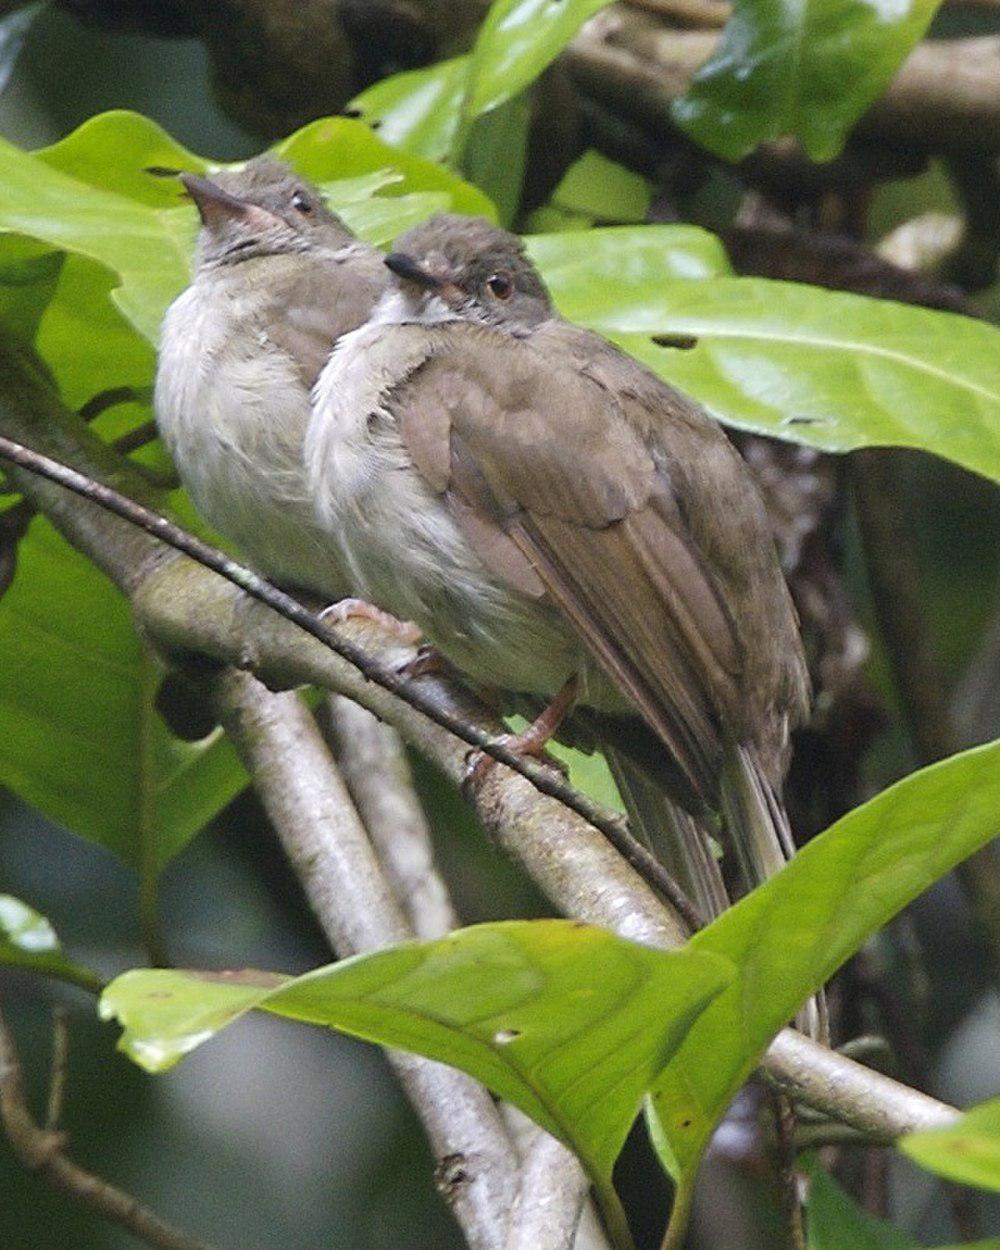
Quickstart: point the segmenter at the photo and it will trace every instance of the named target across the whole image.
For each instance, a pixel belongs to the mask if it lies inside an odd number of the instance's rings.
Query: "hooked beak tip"
[[[384,263],[395,275],[424,289],[438,291],[442,289],[445,284],[444,280],[423,268],[414,258],[404,253],[393,252],[384,258]]]

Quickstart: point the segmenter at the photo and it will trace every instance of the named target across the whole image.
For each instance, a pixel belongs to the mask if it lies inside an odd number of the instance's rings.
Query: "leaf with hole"
[[[117,978],[102,996],[102,1015],[117,1018],[125,1029],[120,1046],[148,1070],[162,1070],[255,1006],[440,1060],[470,1073],[575,1150],[596,1184],[618,1245],[629,1246],[627,1226],[611,1185],[611,1169],[651,1082],[680,1044],[694,1020],[727,984],[733,972],[723,957],[651,950],[583,924],[556,920],[489,924],[459,931],[440,941],[405,945],[322,968],[290,981],[255,973],[205,975],[191,972],[136,970]]]

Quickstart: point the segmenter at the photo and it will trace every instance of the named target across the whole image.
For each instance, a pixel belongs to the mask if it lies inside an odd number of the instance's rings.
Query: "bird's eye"
[[[293,194],[291,199],[292,207],[298,211],[305,214],[311,213],[314,208],[313,202],[303,190],[296,190]]]
[[[507,271],[499,271],[488,278],[487,285],[492,294],[497,298],[503,300],[509,299],[513,293],[514,287],[512,276]]]

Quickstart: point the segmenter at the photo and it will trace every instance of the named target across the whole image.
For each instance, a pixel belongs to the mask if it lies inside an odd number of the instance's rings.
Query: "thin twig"
[[[399,672],[377,662],[296,600],[235,560],[150,509],[91,477],[6,437],[0,436],[0,457],[28,471],[44,477],[133,524],[225,578],[317,639],[363,673],[366,679],[399,697],[459,738],[525,777],[541,792],[558,800],[597,828],[642,877],[648,881],[684,917],[691,932],[703,926],[700,914],[660,862],[629,833],[627,821],[573,788],[555,770],[510,749],[505,742],[457,716],[425,696],[422,690]]]
[[[772,1096],[776,1130],[776,1154],[781,1191],[782,1212],[785,1223],[787,1250],[806,1250],[805,1234],[799,1190],[799,1179],[796,1166],[796,1118],[793,1104],[787,1096],[779,1093]]]
[[[55,1133],[59,1128],[65,1096],[68,1062],[69,1034],[69,1012],[64,1005],[56,1005],[53,1014],[53,1048],[50,1069],[49,1091],[45,1124],[45,1132]]]
[[[215,683],[214,707],[255,783],[269,817],[331,946],[342,957],[393,946],[414,936],[388,885],[340,774],[312,716],[296,692],[272,693],[249,674],[228,670]],[[489,1094],[466,1074],[414,1054],[388,1050],[388,1058],[421,1119],[438,1161],[461,1158],[461,1180],[443,1191],[473,1250],[503,1250],[511,1204],[517,1191],[517,1157],[501,1117]]]
[[[47,1131],[35,1122],[27,1103],[21,1066],[12,1035],[0,1013],[0,1117],[15,1154],[26,1168],[37,1172],[48,1182],[111,1221],[127,1229],[147,1244],[167,1250],[212,1250],[208,1243],[191,1237],[167,1223],[133,1197],[69,1160],[64,1152],[66,1141],[65,1134]]]

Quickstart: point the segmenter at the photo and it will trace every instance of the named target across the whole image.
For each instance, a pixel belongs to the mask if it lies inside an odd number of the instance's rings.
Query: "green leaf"
[[[657,951],[571,921],[493,923],[466,929],[437,942],[409,944],[344,962],[283,983],[270,974],[209,975],[159,970],[130,971],[114,981],[101,1000],[103,1018],[116,1017],[126,1029],[119,1046],[149,1071],[163,1070],[250,1008],[259,1007],[309,1023],[327,1025],[367,1040],[416,1052],[463,1069],[521,1109],[577,1152],[599,1189],[621,1245],[629,1242],[610,1182],[611,1169],[651,1082],[680,1044],[692,1022],[728,982],[732,969],[719,956]]]
[[[611,0],[496,0],[483,22],[471,55],[471,67],[463,115],[466,123],[517,95],[546,69],[575,35],[584,22],[609,4]]]
[[[931,452],[993,479],[1000,478],[1000,331],[985,322],[957,315],[790,283],[727,277],[716,239],[690,227],[652,226],[608,231],[563,232],[527,241],[563,314],[606,335],[669,382],[691,395],[726,424],[837,452],[868,446],[908,446]],[[660,257],[673,236],[679,244],[676,254]],[[671,273],[671,264],[689,265],[686,274]],[[679,276],[705,281],[670,281]]]
[[[443,160],[451,152],[459,127],[462,103],[468,79],[470,59],[467,55],[444,61],[430,67],[396,74],[373,85],[351,101],[350,110],[368,124],[378,126],[381,137],[394,147],[432,161]]]
[[[476,120],[471,129],[462,158],[462,168],[465,175],[485,192],[496,207],[499,223],[508,228],[516,217],[520,205],[527,158],[531,113],[529,101],[524,94]]]
[[[805,1208],[808,1245],[808,1250],[909,1250],[917,1250],[918,1243],[899,1229],[860,1210],[838,1183],[817,1164],[807,1168],[810,1179],[808,1197]]]
[[[897,1143],[900,1150],[923,1167],[953,1181],[990,1190],[1000,1191],[1000,1097],[971,1108],[956,1125],[941,1129],[915,1133],[905,1136]]]
[[[740,160],[762,142],[790,134],[799,138],[812,160],[824,161],[838,155],[854,122],[885,90],[900,64],[926,32],[940,0],[806,0],[791,6],[779,0],[736,0],[733,14],[711,59],[695,74],[691,87],[673,106],[673,118],[699,144],[730,161]]]
[[[1000,741],[962,753],[915,773],[853,811],[811,842],[779,873],[691,939],[690,949],[726,956],[737,965],[738,977],[707,1009],[654,1086],[653,1107],[683,1173],[672,1223],[683,1223],[695,1170],[716,1123],[775,1035],[811,993],[818,989],[862,943],[927,887],[1000,832]]]
[[[552,195],[552,205],[569,213],[590,217],[596,221],[628,223],[640,223],[646,220],[652,197],[651,187],[646,179],[594,150],[588,150],[569,168]]]
[[[324,185],[335,208],[344,203],[337,188],[346,180],[375,172],[390,174],[390,180],[377,189],[389,199],[424,192],[446,196],[449,211],[494,217],[492,203],[474,186],[405,144],[389,146],[397,141],[382,130],[377,137],[368,126],[356,120],[337,117],[321,119],[307,125],[272,149],[276,156],[290,162],[307,177]]]
[[[10,895],[0,894],[0,966],[12,967],[67,981],[95,993],[100,993],[103,984],[101,978],[88,968],[66,958],[62,953],[56,933],[47,919],[20,900]]]
[[[126,601],[94,567],[70,547],[45,520],[37,518],[18,548],[18,571],[12,585],[0,601],[0,697],[0,781],[62,825],[108,849],[135,868],[152,872],[162,868],[206,822],[246,784],[245,773],[220,730],[199,743],[183,742],[171,736],[151,705],[159,673],[145,654],[133,627]]]
[[[596,228],[582,232],[560,232],[527,236],[525,243],[529,255],[540,270],[562,315],[605,333],[627,328],[638,319],[658,319],[665,315],[668,304],[662,293],[666,287],[676,298],[681,282],[727,276],[731,270],[721,240],[701,228],[687,225],[650,225]]]
[[[517,97],[551,64],[587,19],[609,4],[611,0],[496,0],[483,23],[471,52],[423,69],[403,72],[378,82],[351,101],[350,109],[370,124],[377,124],[382,138],[392,145],[435,161],[448,157],[475,177],[466,160],[471,129],[478,118]]]

